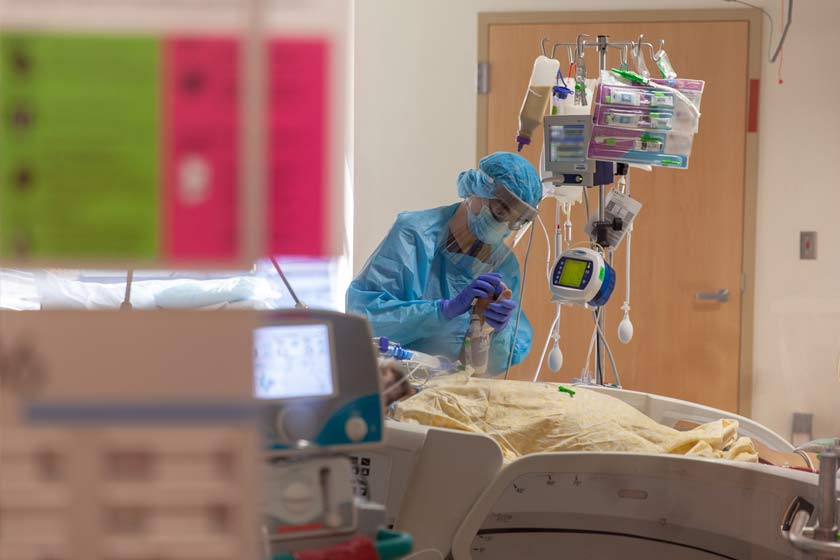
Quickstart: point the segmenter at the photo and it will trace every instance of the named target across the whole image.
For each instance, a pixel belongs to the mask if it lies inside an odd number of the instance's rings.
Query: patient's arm
[[[810,453],[802,453],[786,452],[773,450],[762,444],[756,441],[753,441],[755,447],[758,452],[760,462],[776,466],[785,466],[819,472],[819,460],[816,454]]]
[[[811,470],[815,472],[819,472],[819,461],[817,456],[812,453],[802,454],[791,452],[773,450],[757,441],[753,440],[753,444],[757,451],[761,463],[775,466]],[[680,420],[675,423],[674,428],[681,431],[687,431],[697,427],[701,424],[684,420]],[[810,459],[810,465],[805,456],[805,455]]]

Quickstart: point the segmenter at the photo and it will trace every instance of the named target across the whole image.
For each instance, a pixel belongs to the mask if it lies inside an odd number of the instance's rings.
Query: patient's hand
[[[407,374],[402,366],[398,363],[394,361],[379,363],[379,370],[382,381],[383,402],[386,407],[395,402],[404,398],[414,395],[416,391],[407,381],[406,376]]]

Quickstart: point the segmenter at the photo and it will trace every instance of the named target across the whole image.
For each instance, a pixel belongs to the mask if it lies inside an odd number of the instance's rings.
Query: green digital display
[[[571,288],[580,289],[582,284],[587,267],[588,262],[576,259],[566,258],[559,280],[559,285]]]

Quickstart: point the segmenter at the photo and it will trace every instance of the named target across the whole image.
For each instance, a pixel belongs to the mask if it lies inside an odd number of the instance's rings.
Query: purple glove
[[[502,292],[502,274],[495,273],[486,273],[473,280],[463,291],[454,298],[441,300],[441,311],[445,318],[450,320],[469,311],[474,299],[479,298],[487,298],[494,299]]]
[[[485,321],[496,331],[503,329],[508,323],[517,307],[516,301],[510,299],[501,299],[501,300],[488,304],[484,312]]]

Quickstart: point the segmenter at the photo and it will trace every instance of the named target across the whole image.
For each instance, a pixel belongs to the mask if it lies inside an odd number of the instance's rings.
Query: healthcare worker
[[[494,375],[506,370],[511,350],[514,364],[521,362],[529,351],[533,333],[527,318],[522,316],[513,349],[517,304],[521,287],[519,263],[504,239],[534,220],[542,194],[542,185],[537,172],[527,160],[514,153],[497,152],[481,159],[478,170],[463,171],[458,178],[458,193],[465,201],[453,205],[419,211],[401,213],[387,235],[350,286],[346,297],[347,311],[365,315],[370,322],[375,336],[384,336],[408,348],[433,355],[442,355],[452,360],[461,359],[464,340],[468,330],[473,302],[478,299],[494,300],[484,308],[484,321],[493,328],[487,372]],[[512,297],[502,297],[505,286],[512,291]]]

